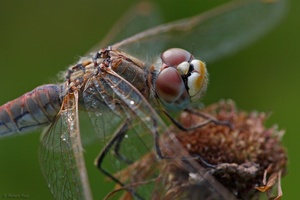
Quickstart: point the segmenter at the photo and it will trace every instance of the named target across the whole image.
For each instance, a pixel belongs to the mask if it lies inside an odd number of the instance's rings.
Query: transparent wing
[[[134,5],[123,14],[120,18],[107,33],[100,43],[96,44],[89,52],[93,52],[97,51],[102,48],[106,48],[109,45],[113,44],[138,33],[162,23],[161,18],[162,20],[160,9],[152,3],[148,1],[143,1]]]
[[[166,130],[166,126],[159,116],[156,112],[140,92],[127,81],[112,71],[101,78],[91,78],[87,84],[83,96],[84,102],[99,138],[101,148],[105,148],[113,139],[116,134],[123,134],[117,132],[121,126],[125,123],[127,124],[127,129],[124,138],[118,143],[113,144],[118,146],[120,157],[116,157],[115,146],[113,146],[106,155],[104,162],[101,164],[106,167],[106,169],[112,175],[128,166],[128,162],[134,162],[142,158],[147,152],[156,151],[154,141],[156,136]],[[147,185],[146,189],[138,188],[140,194],[138,195],[149,196],[151,190],[151,186]],[[123,183],[127,185],[135,182],[134,180],[128,180]]]
[[[122,146],[126,147],[122,152],[130,160],[134,161],[146,152],[149,152],[154,146],[153,142],[154,135],[159,132],[161,132],[166,129],[166,126],[159,116],[142,94],[133,86],[127,81],[112,71],[111,72],[100,78],[93,77],[87,82],[83,96],[85,106],[88,111],[98,137],[103,143],[102,148],[110,140],[114,132],[116,132],[123,123],[128,123],[128,133],[129,133],[133,132],[132,137],[128,134],[122,143]],[[133,137],[137,137],[138,142],[136,145],[123,145],[125,141],[137,141]],[[141,145],[141,142],[145,142],[146,145]]]
[[[171,47],[180,47],[191,51],[195,56],[200,58],[207,62],[211,62],[224,56],[237,51],[243,47],[257,39],[270,30],[275,24],[279,22],[286,10],[286,0],[277,0],[270,3],[265,3],[268,1],[258,0],[235,0],[216,8],[190,18],[184,19],[161,25],[151,28],[115,44],[113,46],[139,58],[150,57],[154,57],[158,55],[162,52],[162,48],[167,49]]]
[[[39,156],[42,172],[55,199],[92,199],[92,197],[89,189],[89,185],[82,149],[79,129],[78,112],[78,95],[76,91],[74,94],[68,94],[64,99],[62,109],[58,115],[58,119],[43,133],[40,147]]]

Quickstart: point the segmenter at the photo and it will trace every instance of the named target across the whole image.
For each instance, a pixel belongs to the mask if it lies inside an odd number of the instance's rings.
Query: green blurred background
[[[17,1],[1,0],[0,5],[0,82],[1,88],[0,105],[17,97],[39,85],[47,83],[55,83],[57,73],[61,71],[74,62],[102,38],[112,25],[135,1],[83,1],[79,0],[67,1]],[[288,151],[289,159],[288,174],[282,181],[284,195],[283,199],[293,199],[299,195],[300,161],[299,157],[300,143],[299,113],[300,83],[299,77],[300,73],[300,20],[300,0],[290,0],[289,10],[282,22],[269,33],[246,48],[209,66],[210,78],[209,90],[204,100],[205,105],[223,99],[233,98],[241,109],[272,112],[268,125],[276,123],[280,129],[287,130],[283,142]],[[39,132],[18,137],[5,138],[0,140],[0,199],[6,194],[18,194],[31,199],[51,199],[51,195],[41,173],[37,154],[38,150],[40,133]],[[210,8],[225,1],[201,0],[195,5],[195,1],[190,0],[184,1],[179,0],[167,1],[157,1],[165,15],[164,21],[169,21],[193,15]],[[106,192],[109,184],[103,183],[102,178],[92,163],[101,148],[97,146],[92,146],[85,150],[86,160],[94,196],[101,198]]]

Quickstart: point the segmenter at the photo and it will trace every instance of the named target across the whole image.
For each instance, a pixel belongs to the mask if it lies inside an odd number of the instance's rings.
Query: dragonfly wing
[[[163,132],[167,127],[156,112],[142,94],[128,82],[112,71],[110,71],[100,78],[93,77],[87,82],[83,96],[85,106],[88,111],[96,132],[101,142],[101,148],[105,147],[107,143],[111,141],[114,134],[123,123],[127,123],[128,127],[126,134],[123,140],[121,141],[119,153],[128,161],[134,162],[140,159],[147,153],[155,149],[154,135]],[[105,157],[103,165],[105,166],[109,166],[108,170],[110,174],[114,174],[128,166],[128,164],[115,156],[114,147],[111,150]],[[143,196],[149,196],[151,189],[147,186],[141,193],[139,189],[139,194],[143,194]],[[129,180],[123,183],[127,185],[134,182],[134,180]]]
[[[148,1],[143,1],[134,5],[123,14],[120,18],[107,33],[105,37],[102,40],[102,41],[95,45],[89,52],[94,52],[113,44],[124,39],[124,38],[128,38],[138,33],[154,26],[161,23],[161,18],[162,20],[160,9],[152,3]]]
[[[89,185],[82,149],[79,129],[78,112],[78,95],[76,91],[74,94],[69,94],[64,98],[62,107],[55,122],[43,132],[39,155],[42,171],[50,189],[55,199],[92,199],[89,187]]]
[[[100,79],[93,77],[87,82],[83,96],[85,107],[88,112],[98,138],[101,142],[101,147],[103,147],[110,141],[112,136],[124,122],[128,124],[128,134],[122,143],[126,141],[130,142],[137,141],[133,137],[141,139],[141,135],[148,137],[147,141],[147,145],[128,145],[121,145],[127,147],[121,152],[125,154],[127,158],[133,161],[137,160],[144,153],[149,152],[153,147],[153,138],[149,129],[154,127],[144,125],[145,121],[150,119],[150,115],[157,115],[156,118],[160,119],[159,117],[153,109],[148,103],[139,91],[138,91],[129,83],[117,74],[112,72],[113,74],[107,74]],[[143,105],[147,103],[148,109],[148,113],[141,109],[140,112],[144,112],[143,116],[135,111],[138,111],[127,105],[127,101],[130,97],[132,101],[138,102]],[[120,171],[119,161],[112,162],[112,164],[117,163],[114,168]],[[115,92],[117,89],[120,93],[122,89],[123,96],[119,96],[120,94]],[[166,128],[166,125],[162,122],[160,122],[160,126]],[[121,89],[117,85],[123,85]],[[133,89],[135,91],[129,91],[129,88]],[[133,102],[128,102],[131,106]],[[115,83],[119,81],[119,84]]]
[[[190,18],[188,18],[157,26],[153,28],[144,31],[113,45],[113,46],[139,58],[147,51],[147,58],[151,55],[157,56],[159,52],[157,49],[164,45],[164,49],[178,47],[189,50],[197,57],[201,58],[206,62],[211,62],[231,53],[233,53],[257,39],[266,33],[279,22],[286,10],[286,0],[278,0],[271,3],[267,3],[262,0],[235,0],[216,8]],[[152,48],[147,48],[152,44]],[[160,47],[155,47],[158,43]]]

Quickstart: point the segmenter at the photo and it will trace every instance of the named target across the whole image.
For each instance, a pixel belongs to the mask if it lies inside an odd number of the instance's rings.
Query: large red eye
[[[157,94],[162,101],[169,103],[177,100],[180,96],[185,91],[185,87],[181,77],[175,68],[170,67],[165,69],[158,75],[158,76],[155,83],[156,85],[156,90]]]
[[[192,59],[194,57],[189,52],[183,49],[179,48],[172,48],[170,49],[169,49],[163,53],[162,52],[161,58],[163,62],[164,63],[168,66],[176,66],[181,63],[185,61],[188,61]]]

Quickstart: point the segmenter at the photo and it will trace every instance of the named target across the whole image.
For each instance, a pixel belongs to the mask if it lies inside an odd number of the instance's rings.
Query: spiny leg
[[[137,194],[134,190],[131,189],[126,187],[125,184],[115,177],[105,169],[102,166],[104,159],[107,154],[111,149],[113,146],[114,145],[120,146],[121,145],[117,143],[119,143],[122,141],[125,135],[128,128],[128,123],[126,120],[113,135],[112,138],[106,145],[102,150],[98,156],[95,161],[95,164],[100,171],[105,175],[118,184],[123,187],[127,189],[127,191],[131,193],[135,198],[140,199],[142,200],[143,198]],[[117,152],[119,149],[119,147],[116,147],[115,148],[115,152],[117,148]],[[122,159],[123,157],[123,156],[118,153],[119,154]],[[127,160],[127,158],[124,159]]]
[[[200,128],[210,123],[215,123],[213,124],[227,126],[232,129],[233,127],[231,123],[227,121],[221,121],[216,119],[211,116],[205,114],[201,112],[192,110],[193,109],[185,109],[185,111],[197,116],[198,116],[203,118],[207,120],[203,121],[203,122],[191,127],[185,127],[179,122],[174,119],[168,112],[164,111],[163,111],[167,117],[171,120],[173,124],[181,130],[186,131],[194,130],[198,128]],[[201,155],[191,155],[191,157],[181,157],[182,161],[188,163],[188,160],[192,159],[194,160],[198,160],[201,164],[207,168],[215,168],[216,166],[212,164],[209,163],[203,159]],[[166,158],[163,156],[159,158]],[[169,158],[167,157],[166,157],[167,159]]]
[[[125,127],[124,128],[123,132],[119,132],[118,136],[117,136],[115,141],[114,152],[113,150],[115,157],[116,155],[116,158],[125,163],[128,165],[132,164],[133,162],[133,161],[129,159],[125,156],[120,153],[120,150],[122,142],[125,137],[128,127],[128,124],[126,123],[127,126]]]
[[[227,126],[231,129],[233,129],[233,125],[228,121],[221,121],[216,119],[211,116],[208,115],[203,112],[193,110],[193,109],[188,108],[186,109],[185,110],[185,111],[198,116],[211,121],[213,123],[217,125],[220,125]]]
[[[201,117],[207,120],[203,122],[196,125],[197,126],[189,127],[185,127],[180,123],[174,119],[171,115],[168,114],[168,112],[164,111],[164,113],[173,123],[173,124],[181,130],[186,131],[194,130],[198,128],[200,128],[210,123],[215,123],[213,124],[227,126],[231,129],[233,129],[233,128],[232,124],[228,121],[221,121],[214,118],[205,114],[202,112],[192,110],[187,108],[185,111],[197,116]]]

